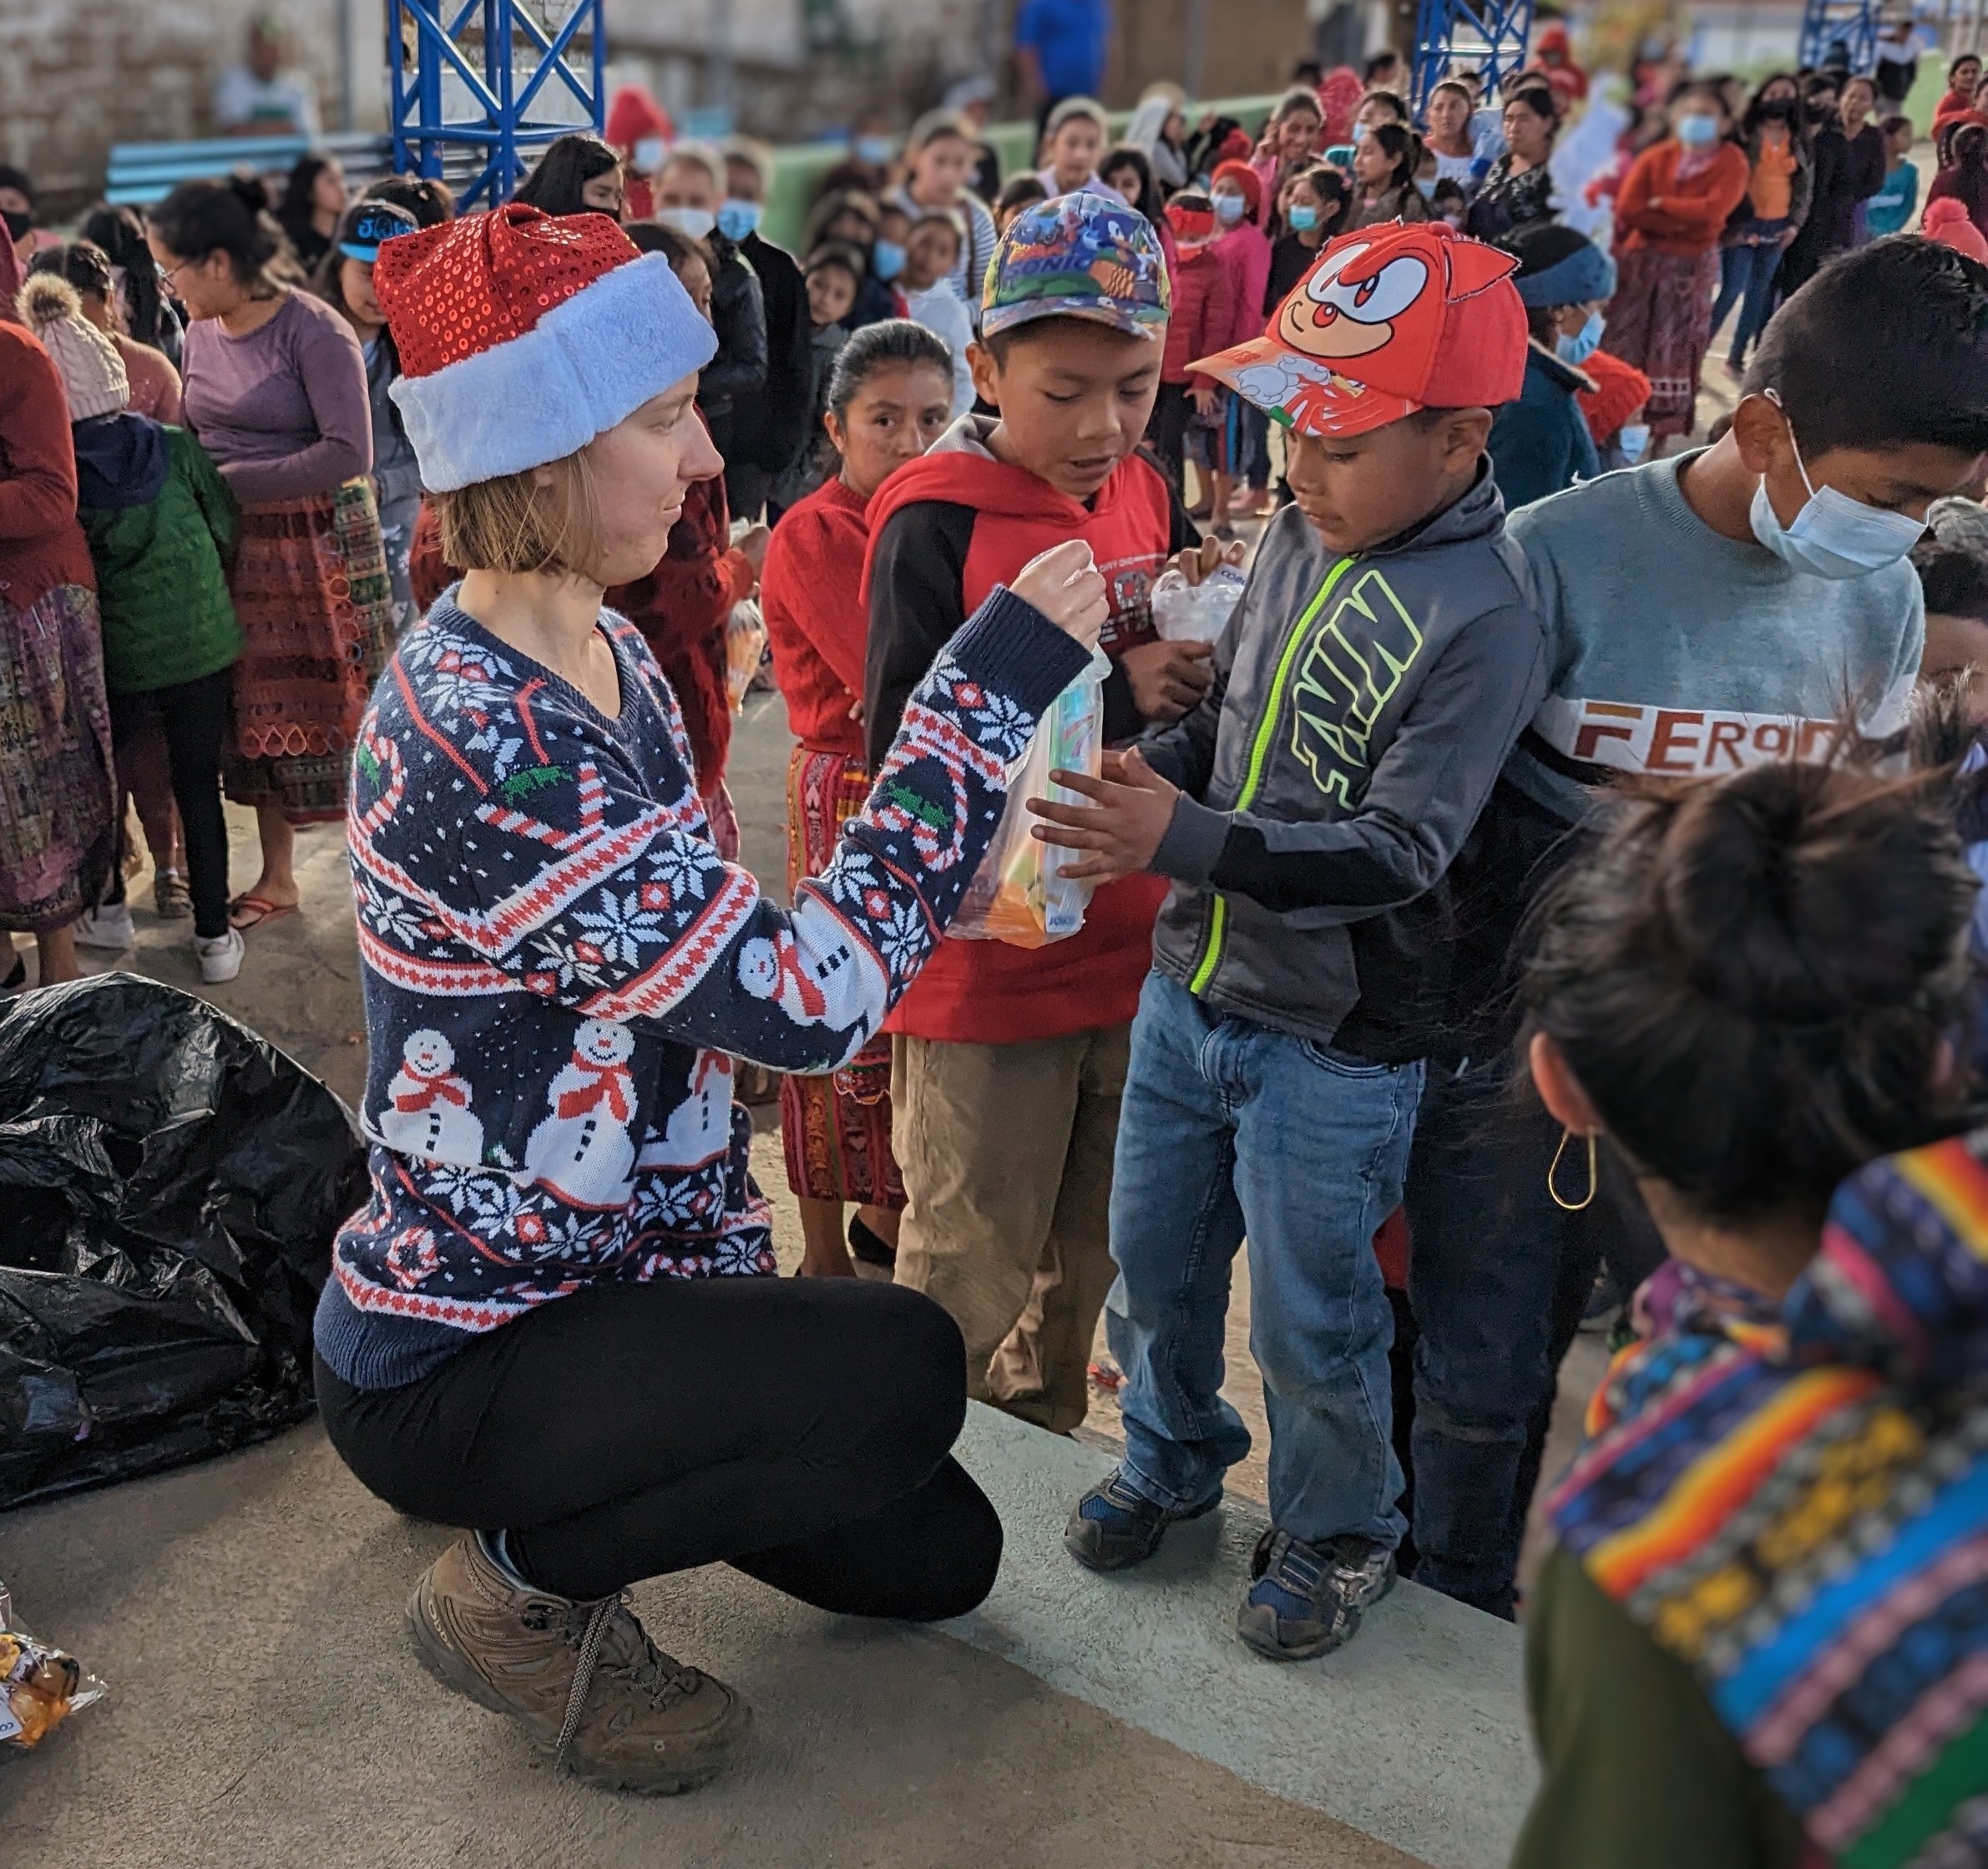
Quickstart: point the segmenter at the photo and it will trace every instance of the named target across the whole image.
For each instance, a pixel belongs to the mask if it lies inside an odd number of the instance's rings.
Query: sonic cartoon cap
[[[1527,350],[1527,314],[1510,276],[1518,263],[1511,255],[1458,235],[1440,221],[1409,225],[1397,221],[1335,238],[1273,314],[1265,336],[1189,365],[1191,371],[1213,377],[1298,433],[1342,437],[1362,434],[1426,408],[1496,407],[1520,395]]]
[[[1145,216],[1120,200],[1081,190],[1031,205],[1014,219],[990,258],[983,288],[981,332],[988,337],[1046,317],[1073,317],[1101,322],[1135,336],[1156,339],[1162,334],[1170,313],[1170,279],[1158,235]]]

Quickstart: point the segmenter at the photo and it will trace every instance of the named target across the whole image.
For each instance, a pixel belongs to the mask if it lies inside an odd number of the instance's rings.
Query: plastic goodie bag
[[[0,1746],[32,1748],[66,1717],[103,1697],[104,1684],[86,1672],[73,1657],[13,1624],[8,1591],[0,1583]]]
[[[1008,799],[1000,824],[948,931],[951,937],[998,940],[1028,949],[1043,946],[1079,932],[1095,885],[1091,882],[1067,880],[1059,874],[1063,865],[1080,860],[1079,854],[1046,844],[1030,835],[1036,819],[1025,805],[1031,797],[1081,804],[1080,796],[1050,781],[1051,770],[1062,769],[1100,775],[1103,747],[1102,686],[1111,665],[1103,651],[1093,648],[1090,663],[1047,709],[1029,747],[1008,771]]]
[[[1197,585],[1191,585],[1177,569],[1168,569],[1156,582],[1151,597],[1156,631],[1162,641],[1215,641],[1220,636],[1247,586],[1247,575],[1238,567],[1224,563]]]
[[[741,712],[746,696],[758,671],[766,648],[767,634],[760,605],[756,599],[747,598],[734,606],[728,618],[726,635],[726,688],[729,707],[735,715]]]

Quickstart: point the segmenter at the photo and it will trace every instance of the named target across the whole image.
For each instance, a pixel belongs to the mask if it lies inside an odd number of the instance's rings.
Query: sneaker
[[[1256,1653],[1275,1660],[1303,1660],[1323,1655],[1343,1646],[1357,1632],[1363,1610],[1384,1598],[1397,1579],[1396,1559],[1393,1549],[1357,1534],[1343,1534],[1313,1546],[1272,1528],[1260,1537],[1251,1563],[1252,1585],[1237,1614],[1237,1634]]]
[[[194,945],[199,960],[204,984],[220,984],[235,980],[240,973],[247,949],[245,939],[239,931],[230,927],[220,937],[195,938]]]
[[[1221,1502],[1220,1488],[1206,1501],[1184,1511],[1171,1511],[1138,1492],[1120,1468],[1081,1497],[1067,1524],[1064,1541],[1065,1551],[1085,1567],[1098,1572],[1115,1572],[1145,1562],[1157,1549],[1167,1525],[1203,1517]]]
[[[750,1726],[750,1709],[741,1696],[716,1680],[658,1651],[620,1596],[579,1603],[519,1584],[470,1536],[449,1547],[421,1579],[407,1605],[406,1625],[418,1659],[441,1684],[485,1707],[519,1719],[535,1749],[579,1780],[603,1789],[669,1796],[707,1783],[740,1748]]]
[[[128,904],[118,903],[85,910],[73,924],[74,941],[79,945],[105,950],[124,950],[135,945],[135,926]]]
[[[187,882],[179,873],[170,869],[160,869],[155,874],[154,893],[155,911],[161,919],[188,919],[193,914],[193,904]]]

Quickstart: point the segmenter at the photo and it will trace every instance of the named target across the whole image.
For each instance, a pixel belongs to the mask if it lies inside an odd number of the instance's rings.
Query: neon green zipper
[[[1232,809],[1246,810],[1252,803],[1260,788],[1270,744],[1273,738],[1287,683],[1299,649],[1310,628],[1344,573],[1355,563],[1353,555],[1341,558],[1329,570],[1318,592],[1300,616],[1280,655],[1268,697],[1252,741],[1246,777]],[[1206,947],[1189,981],[1189,991],[1199,995],[1212,980],[1219,964],[1227,917],[1225,897],[1214,894]]]

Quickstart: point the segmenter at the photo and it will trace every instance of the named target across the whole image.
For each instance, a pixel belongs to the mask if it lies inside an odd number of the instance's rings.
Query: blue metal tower
[[[467,176],[457,194],[461,208],[495,206],[508,199],[527,168],[526,154],[579,128],[603,129],[605,112],[603,0],[387,0],[388,62],[391,76],[391,129],[396,170],[432,176]],[[561,85],[577,101],[584,118],[557,119],[546,115],[540,94]],[[450,120],[446,89],[466,98],[466,114]]]
[[[1410,101],[1414,117],[1419,122],[1429,92],[1456,60],[1474,61],[1483,72],[1485,96],[1494,97],[1495,84],[1508,72],[1523,67],[1534,14],[1534,0],[1419,0]],[[1813,6],[1825,0],[1809,0]]]
[[[1803,68],[1819,67],[1833,45],[1841,41],[1849,49],[1850,72],[1868,75],[1874,67],[1876,42],[1881,22],[1880,0],[1806,0],[1798,58]]]

